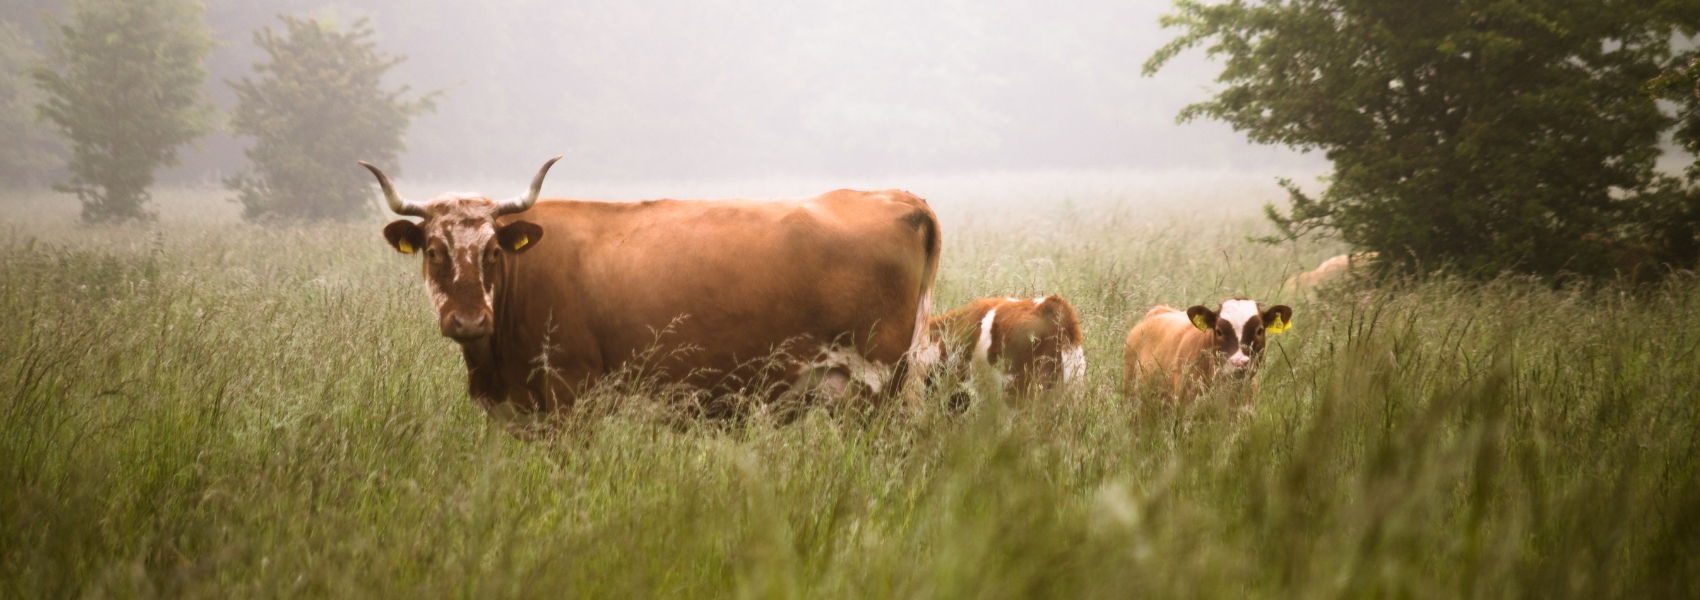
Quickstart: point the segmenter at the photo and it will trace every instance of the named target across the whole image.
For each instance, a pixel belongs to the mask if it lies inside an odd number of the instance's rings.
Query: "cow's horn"
[[[422,217],[426,215],[423,205],[405,200],[399,196],[386,174],[377,167],[364,161],[357,162],[368,170],[377,178],[391,210],[400,215]]]
[[[526,211],[533,206],[538,199],[545,178],[551,166],[563,157],[557,155],[544,163],[532,180],[528,193],[510,200],[501,203],[498,208],[498,214],[509,214]]]

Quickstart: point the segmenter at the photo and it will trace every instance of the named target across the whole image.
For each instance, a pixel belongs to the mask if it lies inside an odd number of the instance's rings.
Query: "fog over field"
[[[545,157],[564,153],[563,179],[604,180],[707,179],[808,175],[831,179],[877,176],[881,186],[907,186],[905,175],[1070,169],[1227,170],[1282,168],[1319,170],[1322,161],[1283,149],[1251,146],[1225,126],[1211,121],[1177,126],[1173,117],[1185,103],[1202,99],[1214,73],[1199,51],[1152,78],[1139,77],[1140,65],[1171,33],[1157,27],[1167,2],[903,2],[809,3],[719,0],[687,3],[622,1],[465,3],[386,0],[241,2],[207,1],[208,19],[222,42],[209,61],[211,96],[227,110],[235,96],[223,81],[244,76],[260,54],[249,38],[252,29],[276,24],[275,13],[319,15],[345,21],[369,16],[384,50],[409,57],[389,77],[418,91],[442,90],[438,110],[414,122],[401,168],[414,177],[463,181],[470,178],[523,178]],[[171,177],[192,181],[241,168],[240,142],[220,133],[199,142]]]
[[[1368,143],[1383,160],[1332,171],[1324,157],[1255,145],[1215,120],[1177,124],[1187,104],[1208,99],[1221,67],[1198,50],[1179,55],[1152,78],[1139,75],[1152,51],[1175,37],[1157,25],[1171,1],[1006,2],[204,0],[216,46],[206,62],[219,125],[143,192],[144,210],[92,215],[76,195],[46,188],[69,177],[62,167],[24,166],[26,185],[0,185],[0,598],[1700,598],[1700,339],[1682,328],[1700,312],[1695,262],[1646,258],[1652,241],[1699,249],[1700,191],[1629,177],[1594,186],[1590,169],[1650,162],[1660,138],[1612,130],[1603,139],[1552,125],[1609,123],[1611,118],[1534,118],[1547,143],[1512,127],[1488,126],[1488,148]],[[638,330],[619,322],[649,295],[724,325],[678,352],[730,347],[790,310],[812,326],[828,311],[812,295],[877,303],[897,286],[869,285],[923,272],[934,316],[979,298],[1064,298],[1079,317],[1076,377],[1032,394],[956,376],[954,356],[922,385],[890,393],[773,400],[777,389],[750,385],[717,399],[741,410],[729,419],[704,416],[703,396],[585,338]],[[749,206],[657,203],[646,208],[539,204],[495,223],[394,203],[354,163],[358,82],[315,64],[316,89],[342,103],[300,101],[276,163],[310,166],[243,188],[249,141],[232,137],[236,81],[265,56],[250,37],[282,14],[371,26],[381,51],[406,56],[381,87],[435,94],[436,110],[415,119],[395,160],[381,160],[402,196],[422,201],[445,191],[508,198],[521,191],[548,156],[566,156],[547,176],[542,198],[626,200],[808,197],[838,188],[905,189],[926,199],[885,224],[930,225],[901,235],[829,211],[893,206],[891,195],[852,205],[840,198],[784,213]],[[445,328],[443,280],[481,297],[500,331],[548,331],[536,349],[502,356],[539,377],[575,363],[608,360],[548,428],[530,430],[494,415],[469,393],[468,361],[497,331],[463,336]],[[1259,358],[1253,375],[1205,378],[1196,398],[1125,377],[1129,330],[1157,304],[1216,306],[1233,297]],[[1409,260],[1421,269],[1388,269],[1408,240],[1460,247],[1471,219],[1503,226],[1488,241],[1576,240],[1573,246],[1483,244],[1463,256],[1513,256],[1477,270]],[[8,0],[0,5],[0,68],[45,45],[66,0]],[[1286,226],[1263,206],[1318,193],[1332,172],[1334,233],[1267,244],[1251,241]],[[1600,258],[1595,280],[1515,267],[1535,258]],[[1288,279],[1348,251],[1362,270],[1307,288]],[[1358,12],[1465,12],[1456,6],[1346,3]],[[1490,0],[1550,33],[1538,3]],[[1588,86],[1560,104],[1592,110],[1601,93],[1635,86]],[[916,238],[910,262],[855,256]],[[462,229],[447,261],[447,234],[409,236],[411,222]],[[995,318],[981,319],[976,359],[989,363]],[[122,63],[123,54],[82,51],[85,71]],[[108,20],[143,0],[90,1]],[[1352,198],[1353,173],[1386,175]],[[1362,117],[1361,104],[1300,99]],[[1623,207],[1626,180],[1652,200]],[[54,159],[51,140],[16,143]],[[353,209],[335,214],[306,211],[315,202]],[[0,78],[0,102],[25,97]],[[1597,201],[1599,214],[1553,210]],[[598,270],[646,283],[634,292]]]

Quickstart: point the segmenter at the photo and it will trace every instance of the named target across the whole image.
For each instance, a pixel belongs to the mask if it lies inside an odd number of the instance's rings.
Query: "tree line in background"
[[[1308,235],[1336,236],[1355,248],[1380,252],[1382,267],[1394,272],[1450,271],[1484,277],[1510,271],[1552,278],[1656,275],[1700,265],[1700,160],[1681,178],[1655,169],[1663,135],[1700,157],[1700,49],[1675,43],[1700,31],[1700,3],[1669,0],[1586,3],[1498,0],[1392,3],[1375,0],[1275,0],[1210,4],[1180,0],[1163,24],[1182,32],[1145,63],[1151,75],[1184,50],[1202,45],[1224,65],[1214,97],[1188,107],[1179,117],[1220,119],[1259,143],[1322,151],[1335,167],[1325,190],[1312,194],[1287,181],[1291,206],[1266,212],[1285,240]],[[211,37],[199,6],[182,0],[69,0],[57,9],[61,21],[37,50],[15,26],[0,22],[0,133],[10,141],[0,152],[0,177],[29,183],[62,159],[69,176],[55,187],[78,195],[88,222],[147,218],[147,192],[156,170],[175,161],[177,149],[215,123],[204,82]],[[434,108],[435,93],[409,97],[408,88],[385,89],[381,80],[403,58],[377,50],[370,24],[283,16],[280,29],[260,28],[252,41],[265,55],[246,76],[227,82],[238,98],[228,128],[250,140],[248,169],[224,180],[251,219],[343,219],[361,215],[369,205],[366,180],[346,166],[358,157],[393,164],[412,119]],[[26,116],[35,111],[61,135],[52,137]]]
[[[69,0],[44,53],[38,56],[12,25],[0,29],[1,102],[9,109],[0,126],[25,142],[0,153],[0,174],[27,181],[49,168],[59,150],[24,116],[34,112],[69,144],[63,160],[68,177],[52,187],[78,196],[85,223],[152,219],[147,206],[156,171],[176,162],[178,149],[215,127],[216,111],[206,97],[204,64],[214,42],[200,5],[186,0]],[[266,26],[254,33],[254,41],[266,58],[252,67],[257,77],[228,82],[239,98],[228,125],[238,135],[252,139],[249,169],[225,179],[248,219],[347,219],[365,214],[371,205],[368,181],[350,166],[360,159],[394,162],[412,118],[432,108],[432,94],[409,99],[408,88],[383,89],[383,76],[403,58],[378,51],[371,27],[362,19],[342,28],[330,20],[281,16],[281,32]],[[35,89],[22,85],[17,75],[27,69]]]
[[[1700,261],[1700,161],[1683,181],[1655,169],[1661,137],[1671,131],[1691,154],[1700,149],[1700,88],[1696,88],[1698,50],[1673,45],[1673,38],[1692,40],[1700,26],[1700,2],[1659,0],[1578,3],[1561,0],[1483,0],[1399,2],[1376,0],[1279,0],[1212,4],[1181,0],[1163,23],[1182,32],[1146,62],[1148,76],[1185,49],[1205,44],[1208,54],[1224,61],[1216,95],[1186,108],[1178,118],[1208,117],[1226,122],[1255,142],[1323,152],[1334,166],[1327,188],[1315,196],[1286,181],[1291,207],[1265,211],[1282,234],[1270,242],[1312,234],[1337,236],[1355,248],[1378,251],[1382,267],[1402,273],[1444,269],[1485,278],[1508,270],[1562,280],[1570,276],[1652,278],[1673,269],[1694,269]],[[1658,106],[1661,98],[1681,107],[1675,115]]]

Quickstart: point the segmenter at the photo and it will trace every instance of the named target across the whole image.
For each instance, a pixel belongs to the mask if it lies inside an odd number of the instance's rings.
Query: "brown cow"
[[[964,379],[974,370],[997,374],[1007,391],[1027,391],[1052,387],[1057,382],[1078,380],[1084,373],[1085,366],[1080,326],[1074,308],[1058,295],[1035,298],[986,298],[977,300],[932,319],[929,325],[933,342],[939,351],[942,364],[954,365],[959,369],[955,375]]]
[[[527,194],[502,203],[475,194],[444,195],[420,204],[401,199],[383,172],[368,164],[394,213],[424,218],[390,222],[383,236],[401,253],[424,252],[423,276],[443,334],[460,345],[467,365],[471,397],[494,416],[539,415],[570,407],[578,395],[604,375],[629,366],[663,382],[687,384],[719,395],[777,381],[776,389],[841,392],[858,387],[876,392],[892,390],[912,347],[923,345],[940,248],[939,223],[924,200],[906,192],[837,190],[805,201],[653,201],[625,203],[536,199],[553,158],[536,175]]]
[[[1282,289],[1291,292],[1307,292],[1344,277],[1354,269],[1364,268],[1374,263],[1378,256],[1377,252],[1371,251],[1333,256],[1321,263],[1315,270],[1297,274],[1290,277],[1284,282]]]
[[[1164,305],[1153,308],[1127,334],[1124,355],[1125,385],[1130,391],[1138,385],[1162,382],[1176,398],[1189,398],[1203,391],[1203,387],[1221,375],[1250,378],[1254,373],[1269,334],[1279,334],[1291,326],[1292,309],[1284,304],[1265,308],[1252,299],[1232,298],[1222,302],[1216,310],[1197,305],[1183,311]]]

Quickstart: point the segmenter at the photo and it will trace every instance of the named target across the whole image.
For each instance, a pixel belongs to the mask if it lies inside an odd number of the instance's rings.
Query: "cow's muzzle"
[[[488,311],[480,311],[473,313],[452,312],[445,315],[441,321],[441,331],[444,336],[461,341],[469,341],[479,339],[490,335],[492,320]]]

